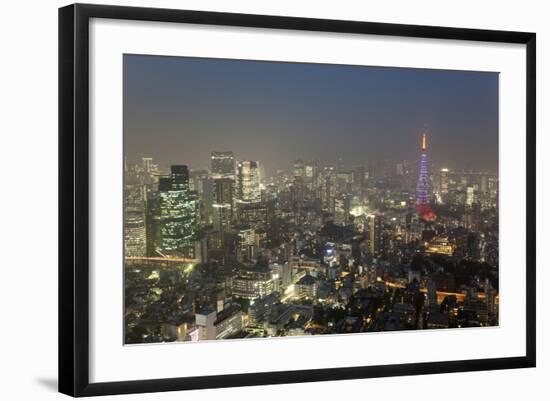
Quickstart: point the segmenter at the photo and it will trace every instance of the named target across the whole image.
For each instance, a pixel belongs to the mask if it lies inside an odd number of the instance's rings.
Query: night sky
[[[153,157],[164,169],[171,164],[186,164],[192,168],[208,168],[211,150],[233,150],[238,159],[260,160],[269,173],[279,169],[290,169],[295,159],[317,159],[323,164],[335,163],[340,156],[348,168],[384,160],[417,160],[421,133],[428,132],[429,157],[438,167],[485,170],[496,173],[498,169],[498,73],[389,68],[174,57],[124,55],[124,136],[125,154],[130,162],[137,162],[142,156]]]

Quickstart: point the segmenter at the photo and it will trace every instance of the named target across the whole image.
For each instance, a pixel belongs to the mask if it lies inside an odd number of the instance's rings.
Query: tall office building
[[[351,202],[352,197],[348,194],[341,194],[335,199],[334,216],[334,222],[339,225],[345,225],[349,224],[350,220]]]
[[[317,163],[314,161],[310,161],[305,163],[304,168],[305,179],[304,182],[308,190],[312,191],[316,188],[317,170]]]
[[[350,171],[341,171],[337,172],[337,192],[344,193],[351,193],[353,190],[353,173]]]
[[[146,225],[145,214],[147,203],[147,195],[146,186],[139,180],[139,176],[135,175],[135,169],[131,169],[131,172],[128,168],[125,172],[124,199],[124,254],[128,257],[141,257],[146,256],[147,249],[146,248]]]
[[[228,178],[218,178],[214,180],[213,207],[213,217],[214,227],[217,232],[218,246],[224,245],[225,235],[230,228],[233,215],[233,180]]]
[[[197,212],[198,206],[195,194],[190,191],[189,186],[189,175],[187,166],[175,165],[171,167],[171,173],[169,177],[162,177],[159,181],[159,207],[160,243],[159,250],[161,254],[170,255],[184,255],[196,239],[197,229]]]
[[[152,158],[148,157],[142,157],[142,161],[141,170],[139,174],[139,177],[141,184],[145,185],[146,191],[148,194],[156,190],[158,183],[159,168],[158,164],[154,164]]]
[[[474,201],[474,188],[472,187],[467,187],[466,190],[466,198],[465,203],[467,207],[471,207],[473,205]]]
[[[294,176],[290,191],[291,203],[293,210],[298,210],[301,208],[306,197],[306,187],[304,183],[304,177],[300,176]]]
[[[444,195],[448,193],[449,181],[449,176],[448,178],[449,170],[446,168],[442,168],[440,171],[440,192],[443,196]]]
[[[171,165],[171,172],[170,176],[173,189],[189,189],[189,171],[186,165]]]
[[[161,250],[161,238],[160,231],[161,227],[160,222],[160,196],[157,191],[148,201],[146,211],[146,239],[147,247],[146,256],[154,257],[158,257]]]
[[[302,160],[297,160],[294,162],[293,171],[294,177],[301,177],[301,178],[305,177],[306,173],[306,166]]]
[[[266,230],[272,218],[273,211],[269,204],[262,202],[256,202],[252,203],[238,203],[237,208],[237,219],[240,224],[248,226],[258,230]]]
[[[146,256],[147,249],[146,236],[146,223],[144,210],[137,208],[130,208],[126,207],[124,213],[124,254],[128,257],[142,257]]]
[[[488,175],[484,174],[483,173],[480,177],[480,182],[479,189],[481,193],[486,194],[488,191]]]
[[[365,178],[366,170],[364,166],[359,166],[354,169],[352,174],[353,184],[353,190],[355,194],[359,196],[359,199],[363,200],[363,193],[365,185]]]
[[[142,166],[144,173],[149,174],[151,174],[153,171],[153,159],[149,157],[142,157]]]
[[[337,181],[336,168],[333,166],[325,166],[322,173],[320,177],[320,183],[319,187],[320,191],[320,197],[323,210],[333,213],[334,211],[336,191],[337,191]]]
[[[245,161],[239,161],[237,165],[237,196],[240,201],[249,203],[256,202],[260,202],[261,200],[260,175],[259,162],[247,160]]]
[[[236,249],[236,257],[239,262],[253,261],[256,257],[257,241],[255,232],[254,228],[245,227],[239,228],[237,232],[238,239],[238,243]]]
[[[221,178],[235,178],[235,159],[233,151],[215,151],[211,153],[211,174],[214,179]]]
[[[213,218],[213,180],[212,180],[209,172],[205,170],[195,170],[190,172],[190,181],[189,185],[191,190],[197,194],[197,198],[199,202],[199,217],[202,224],[207,225],[212,224]]]
[[[369,252],[372,256],[377,256],[381,253],[382,247],[382,236],[383,226],[382,215],[372,214],[367,216],[367,241]]]

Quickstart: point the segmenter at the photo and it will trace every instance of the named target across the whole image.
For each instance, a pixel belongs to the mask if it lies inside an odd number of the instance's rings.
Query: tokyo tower
[[[427,152],[427,137],[425,133],[422,135],[421,150],[421,155],[418,181],[416,191],[416,211],[424,220],[431,221],[435,220],[436,216],[431,209],[429,202],[429,184]]]

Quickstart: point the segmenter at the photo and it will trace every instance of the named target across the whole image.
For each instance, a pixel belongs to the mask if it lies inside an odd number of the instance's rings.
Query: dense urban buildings
[[[144,157],[137,163],[125,162],[124,221],[126,343],[145,343],[169,341],[196,341],[221,339],[493,326],[498,324],[498,178],[495,172],[454,170],[431,164],[426,133],[419,136],[420,152],[411,148],[411,155],[417,159],[345,167],[345,157],[325,164],[315,160],[300,159],[274,175],[261,175],[261,161],[240,160],[238,151],[212,150],[209,171],[182,164],[168,166],[165,172],[150,158]]]
[[[123,56],[124,195],[123,210],[125,343],[129,344],[440,329],[481,328],[499,325],[499,248],[498,73],[326,64],[133,55]]]

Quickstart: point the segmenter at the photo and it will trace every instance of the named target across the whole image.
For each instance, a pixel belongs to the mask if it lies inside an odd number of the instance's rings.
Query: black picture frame
[[[72,396],[86,396],[244,386],[412,375],[534,367],[536,363],[536,302],[535,286],[536,208],[535,199],[536,43],[536,33],[486,30],[303,18],[116,6],[75,4],[59,8],[59,391]],[[526,233],[527,268],[526,287],[526,355],[519,357],[451,361],[274,372],[95,383],[89,382],[89,222],[89,133],[88,98],[89,24],[90,18],[99,18],[280,29],[476,41],[526,44],[526,150],[527,154]]]

